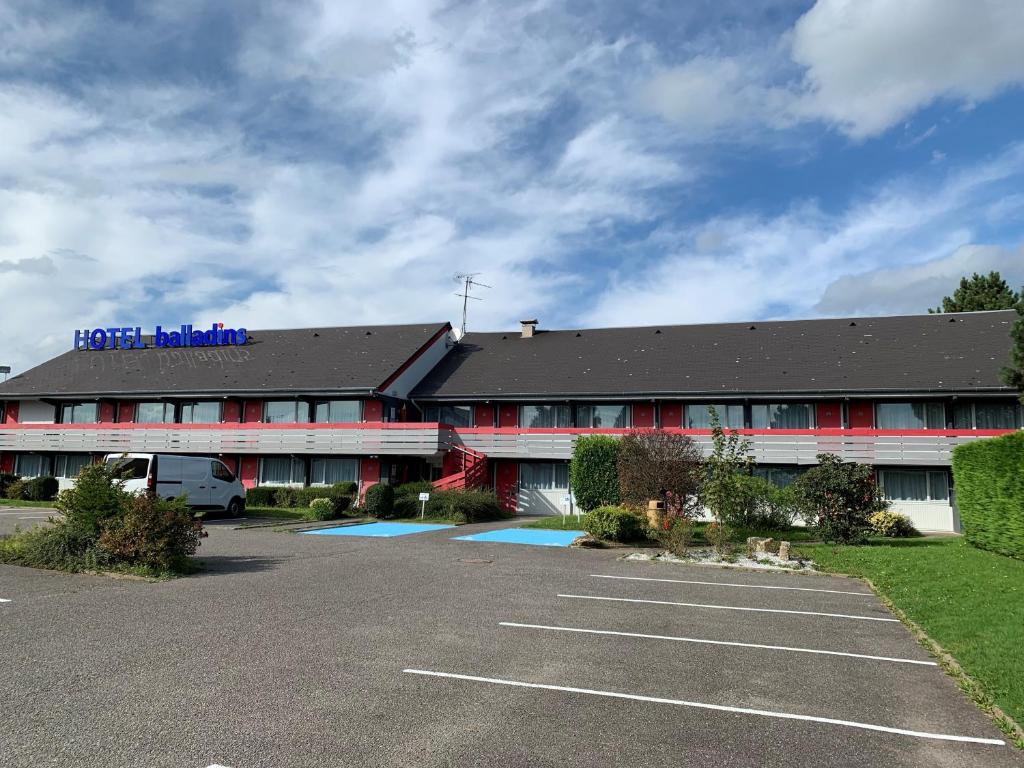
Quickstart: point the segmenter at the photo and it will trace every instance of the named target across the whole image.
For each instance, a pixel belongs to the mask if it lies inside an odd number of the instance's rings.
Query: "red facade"
[[[819,428],[842,428],[842,408],[840,403],[836,402],[827,402],[825,403],[818,403],[816,407],[816,423]]]
[[[873,411],[873,403],[865,401],[851,401],[848,406],[849,416],[849,428],[873,428],[874,424]]]
[[[363,401],[363,421],[370,422],[379,422],[383,421],[383,402],[379,400],[368,399]]]

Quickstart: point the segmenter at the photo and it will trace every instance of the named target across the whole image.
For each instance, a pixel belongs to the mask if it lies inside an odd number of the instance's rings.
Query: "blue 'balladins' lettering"
[[[248,338],[246,328],[225,328],[223,323],[215,323],[207,331],[193,330],[193,325],[185,324],[179,326],[179,330],[167,331],[160,325],[155,326],[153,345],[160,348],[176,348],[196,346],[237,346],[246,344]],[[144,349],[148,346],[143,339],[141,327],[116,327],[75,330],[74,345],[75,350],[128,349]]]

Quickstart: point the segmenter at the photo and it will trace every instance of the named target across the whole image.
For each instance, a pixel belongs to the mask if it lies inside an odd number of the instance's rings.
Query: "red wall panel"
[[[359,490],[360,496],[360,500],[364,499],[366,489],[380,481],[380,461],[376,458],[362,458],[360,464],[360,486]]]
[[[5,411],[5,415],[4,417],[5,423],[17,423],[20,409],[20,403],[16,401],[8,402]]]
[[[250,488],[255,487],[257,483],[258,473],[258,458],[253,456],[246,456],[240,458],[240,465],[239,476],[245,488]]]
[[[455,450],[449,450],[442,458],[442,478],[462,471],[463,467],[461,454]]]
[[[816,404],[816,426],[820,428],[842,428],[842,411],[840,402],[827,402]]]
[[[379,422],[383,420],[383,401],[373,399],[363,400],[363,421],[372,422]]]
[[[654,412],[654,404],[636,404],[632,406],[632,423],[634,427],[643,428],[653,428],[655,425]]]
[[[516,510],[516,493],[518,481],[518,463],[511,461],[496,461],[495,466],[495,491],[502,508],[511,511]]]
[[[849,428],[873,428],[874,424],[873,415],[873,403],[866,401],[853,401],[848,404],[849,416]]]
[[[14,473],[15,459],[15,455],[12,453],[4,453],[0,455],[0,472],[10,474]]]
[[[261,400],[246,400],[244,407],[244,421],[246,422],[253,423],[262,421],[263,405]]]
[[[241,403],[236,400],[225,400],[223,407],[223,421],[227,423],[233,423],[241,421]]]
[[[661,427],[666,428],[680,428],[683,424],[683,407],[681,403],[665,403],[661,405]]]
[[[98,404],[98,423],[113,423],[114,421],[115,407],[113,402],[107,401],[100,401]]]
[[[474,407],[474,426],[479,427],[492,427],[494,424],[494,409],[492,405],[488,404],[479,404]]]
[[[514,404],[501,404],[498,409],[499,427],[518,427],[518,406]]]
[[[233,473],[238,474],[238,458],[233,456],[220,456],[219,458]]]
[[[121,401],[118,406],[118,412],[117,421],[120,423],[130,423],[134,422],[135,410],[135,403],[131,401]]]

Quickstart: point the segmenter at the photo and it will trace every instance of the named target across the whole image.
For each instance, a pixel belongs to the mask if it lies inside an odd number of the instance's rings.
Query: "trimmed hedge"
[[[639,540],[645,536],[645,522],[635,513],[622,507],[614,506],[602,506],[583,516],[582,521],[583,528],[590,534],[601,539],[619,542],[627,542]]]
[[[26,478],[18,478],[14,476],[5,475],[5,477],[13,478],[5,483],[3,490],[7,498],[18,500],[39,501],[49,501],[55,498],[59,489],[59,484],[56,478],[49,476]],[[5,495],[1,492],[0,497]]]
[[[378,483],[369,487],[365,494],[363,510],[368,515],[379,518],[387,518],[393,516],[394,506],[394,488],[390,484]]]
[[[1024,560],[1024,431],[998,437],[981,439],[954,448],[952,463],[954,482],[964,538],[974,546]]]
[[[354,483],[345,482],[329,486],[299,488],[262,486],[248,489],[246,493],[246,504],[252,507],[299,507],[308,508],[314,499],[330,499],[333,503],[335,513],[339,514],[351,506]]]
[[[246,490],[246,502],[247,506],[258,507],[271,507],[275,505],[275,489],[271,487],[253,487]]]
[[[577,438],[574,445],[570,468],[570,485],[577,504],[583,511],[589,511],[605,505],[618,505],[621,500],[618,466],[620,440],[606,435],[585,435]]]

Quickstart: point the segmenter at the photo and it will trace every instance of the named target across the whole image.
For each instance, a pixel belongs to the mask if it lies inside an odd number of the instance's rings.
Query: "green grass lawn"
[[[0,498],[0,507],[35,508],[53,508],[55,501],[36,501],[13,499]]]
[[[1020,653],[1024,632],[1024,562],[974,548],[959,537],[930,537],[906,540],[880,540],[864,546],[800,545],[795,549],[815,561],[821,570],[867,577],[887,599],[956,659],[965,672],[976,680],[984,694],[1019,723],[1024,723],[1024,654]]]
[[[524,523],[519,527],[528,528],[533,528],[551,530],[582,530],[580,519],[573,515],[568,515],[564,517],[560,515],[552,515],[543,517]]]

